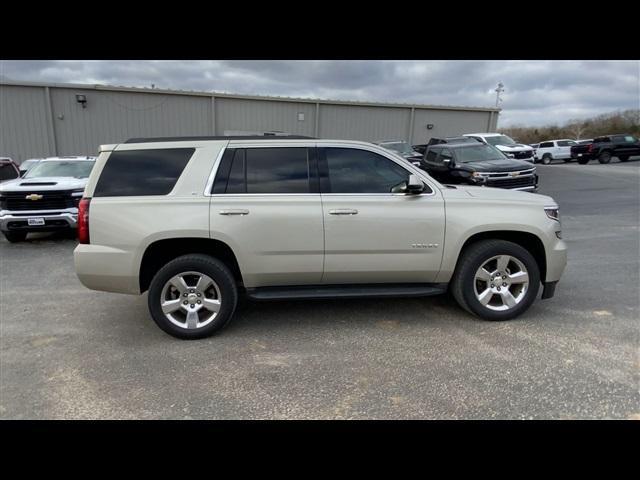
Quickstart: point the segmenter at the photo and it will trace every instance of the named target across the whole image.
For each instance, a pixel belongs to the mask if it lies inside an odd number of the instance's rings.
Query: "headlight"
[[[478,172],[473,172],[472,175],[472,177],[477,178],[486,178],[486,175],[482,173]]]
[[[551,207],[551,206],[547,207],[544,207],[545,212],[547,216],[551,219],[559,222],[560,221],[559,212],[559,207],[555,206]]]
[[[84,188],[80,189],[78,189],[72,190],[71,195],[73,197],[82,197],[84,192]]]

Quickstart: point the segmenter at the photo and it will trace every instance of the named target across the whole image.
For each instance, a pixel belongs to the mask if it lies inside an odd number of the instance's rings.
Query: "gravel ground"
[[[542,193],[551,195],[560,203],[564,236],[569,246],[569,264],[552,300],[538,301],[522,318],[502,323],[482,322],[466,314],[446,297],[406,299],[260,303],[241,302],[234,320],[219,336],[199,341],[179,341],[157,329],[147,312],[146,298],[89,291],[75,277],[72,258],[75,241],[59,235],[39,234],[18,245],[0,241],[0,419],[232,419],[236,418],[283,419],[513,419],[640,418],[639,220],[640,204],[640,160],[626,163],[539,166]]]

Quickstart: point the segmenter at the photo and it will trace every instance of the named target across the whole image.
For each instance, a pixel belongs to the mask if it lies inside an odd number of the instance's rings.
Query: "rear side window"
[[[557,142],[558,147],[564,147],[569,146],[573,144],[574,143],[567,140],[562,140]]]
[[[124,196],[166,195],[172,190],[194,152],[195,148],[179,148],[177,149],[161,149],[118,151],[113,151],[107,160],[96,186],[94,194],[95,197]]]
[[[552,148],[554,146],[553,143],[554,142],[541,142],[539,148]]]
[[[290,148],[274,147],[272,148],[256,148],[238,149],[233,153],[233,157],[225,155],[231,162],[225,180],[224,161],[220,167],[214,185],[213,193],[240,194],[238,193],[260,194],[310,193],[310,169],[309,152],[306,147],[294,147]]]

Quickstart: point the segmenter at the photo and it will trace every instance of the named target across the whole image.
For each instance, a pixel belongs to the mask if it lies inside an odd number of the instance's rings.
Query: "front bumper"
[[[14,211],[0,210],[0,231],[6,232],[15,231],[29,232],[46,231],[51,231],[77,228],[77,222],[78,212],[77,207],[53,211],[48,210],[34,211]],[[40,218],[44,219],[44,225],[29,225],[28,220],[36,218]]]

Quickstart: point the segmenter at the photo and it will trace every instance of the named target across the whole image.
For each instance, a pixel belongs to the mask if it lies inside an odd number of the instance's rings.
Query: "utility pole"
[[[502,102],[501,93],[504,92],[504,86],[502,82],[499,82],[497,87],[494,91],[496,92],[496,107],[498,107],[500,102]]]

